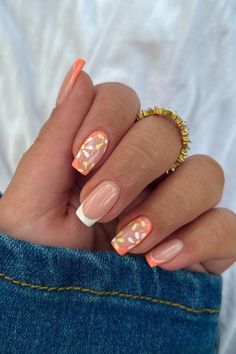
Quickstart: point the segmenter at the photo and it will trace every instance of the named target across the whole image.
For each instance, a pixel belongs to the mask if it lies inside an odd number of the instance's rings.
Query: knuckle
[[[96,85],[95,88],[97,95],[99,95],[101,100],[106,104],[109,106],[110,102],[117,105],[117,103],[123,107],[125,108],[127,105],[128,109],[132,104],[132,108],[135,104],[139,110],[140,106],[140,101],[138,96],[134,89],[125,84],[117,82],[106,82],[108,83],[104,83]]]
[[[218,248],[220,244],[221,245],[224,244],[225,240],[226,231],[223,223],[219,213],[215,210],[215,217],[212,221],[211,226],[211,232],[210,245],[212,249]]]
[[[230,238],[230,236],[235,234],[236,230],[236,216],[234,212],[226,208],[220,208],[220,207],[212,210],[214,214],[214,216],[211,224],[212,230],[212,245],[224,245],[226,241],[227,243],[227,238]]]
[[[123,90],[127,92],[128,96],[129,94],[131,98],[132,97],[134,101],[136,101],[137,104],[140,108],[140,100],[138,96],[138,95],[134,89],[127,85],[123,83],[117,83],[119,82],[115,83],[115,85],[120,86]]]
[[[192,156],[192,157],[199,166],[199,163],[202,164],[204,168],[210,169],[210,172],[214,174],[214,176],[218,178],[219,182],[223,187],[225,182],[225,177],[224,172],[222,167],[215,159],[208,155],[200,154]]]
[[[217,161],[211,157],[207,155],[200,154],[198,155],[193,155],[188,159],[194,163],[194,174],[200,178],[200,184],[195,188],[199,190],[199,186],[201,186],[204,194],[207,195],[215,206],[221,199],[224,187],[225,182],[225,178],[223,169]]]
[[[161,211],[162,216],[159,218],[164,220],[166,219],[166,215],[165,215],[167,208],[168,210],[168,224],[170,228],[174,230],[181,223],[185,220],[186,220],[186,216],[191,217],[192,211],[191,206],[192,208],[192,204],[191,202],[192,198],[189,194],[184,191],[182,187],[175,185],[168,187],[165,192],[165,201],[163,201],[163,208],[161,204],[160,213]],[[172,201],[169,204],[168,201]]]
[[[231,210],[227,208],[219,207],[214,209],[219,215],[220,220],[221,218],[223,225],[224,223],[225,228],[231,228],[232,226],[235,227],[235,232],[236,230],[236,214]]]
[[[117,113],[117,106],[123,105],[120,99],[114,95],[110,93],[111,94],[100,95],[99,98],[99,105],[96,114],[98,119],[104,115],[104,113],[107,114],[116,115]]]
[[[140,137],[139,142],[139,143],[134,144],[130,144],[129,148],[126,152],[126,158],[125,163],[128,164],[127,168],[131,170],[129,171],[134,174],[136,173],[140,173],[141,174],[146,173],[147,175],[147,171],[151,171],[151,169],[155,169],[155,166],[153,166],[153,162],[151,148],[147,146],[149,145],[144,144],[143,146],[142,142],[144,137]],[[137,169],[137,165],[138,163],[140,169],[138,171]],[[136,156],[137,157],[138,155],[139,159],[137,160]],[[145,148],[142,147],[145,146]]]
[[[95,89],[110,89],[121,89],[134,96],[139,102],[139,98],[135,90],[126,84],[119,82],[104,82],[106,83],[102,83],[95,85]]]

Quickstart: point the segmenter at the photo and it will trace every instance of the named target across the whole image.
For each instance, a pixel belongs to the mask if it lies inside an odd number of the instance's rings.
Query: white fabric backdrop
[[[142,108],[155,105],[168,106],[178,111],[190,125],[192,145],[191,154],[200,153],[209,154],[219,161],[224,168],[226,177],[225,194],[220,205],[236,211],[236,116],[236,44],[236,2],[232,0],[210,0],[206,1],[192,0],[129,0],[79,0],[51,0],[47,1],[27,0],[0,0],[0,92],[1,96],[0,113],[0,189],[3,193],[22,154],[31,144],[36,136],[41,125],[47,118],[54,103],[60,85],[65,73],[77,57],[83,57],[87,62],[85,68],[96,83],[107,81],[120,81],[133,87],[141,98]],[[220,354],[236,353],[236,265],[224,273],[223,304],[221,316],[221,335]]]

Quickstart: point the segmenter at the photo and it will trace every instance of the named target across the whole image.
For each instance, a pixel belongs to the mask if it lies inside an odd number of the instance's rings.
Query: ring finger
[[[219,201],[222,194],[224,183],[224,176],[221,167],[214,160],[207,156],[201,155],[196,155],[188,158],[183,165],[179,168],[171,175],[160,183],[146,200],[136,208],[125,215],[119,222],[117,226],[117,235],[112,239],[112,244],[119,254],[124,254],[128,252],[135,253],[145,253],[170,235],[184,225],[189,223],[208,210],[215,206]],[[143,224],[144,226],[148,219],[152,227],[149,231],[149,236],[145,235]],[[175,252],[179,251],[180,243],[175,248]]]

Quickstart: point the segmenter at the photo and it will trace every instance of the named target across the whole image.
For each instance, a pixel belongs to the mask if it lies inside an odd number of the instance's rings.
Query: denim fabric
[[[218,318],[221,301],[221,292],[222,280],[221,276],[182,270],[174,271],[165,271],[158,268],[151,269],[141,255],[130,255],[120,256],[114,252],[92,252],[85,250],[45,246],[15,239],[9,235],[0,232],[0,337],[0,353],[47,353],[110,353],[134,353],[209,354],[217,352],[218,340]]]
[[[165,271],[157,267],[151,270],[142,255],[129,255],[121,256],[113,252],[92,252],[85,250],[45,246],[15,239],[10,235],[0,232],[0,353],[9,354],[53,353],[114,354],[122,353],[151,354],[206,354],[217,353],[219,338],[219,328],[218,324],[221,301],[222,276],[182,270],[174,271]]]

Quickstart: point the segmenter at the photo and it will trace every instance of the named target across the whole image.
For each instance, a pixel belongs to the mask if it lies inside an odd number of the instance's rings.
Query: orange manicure
[[[151,233],[152,229],[152,224],[151,220],[144,216],[139,216],[128,224],[112,239],[111,244],[120,255],[123,255],[136,246],[145,238]]]
[[[74,63],[72,68],[66,76],[62,85],[57,101],[57,105],[61,103],[70,92],[74,85],[79,75],[80,74],[85,63],[86,62],[82,59],[77,59]],[[68,81],[69,79],[69,83]]]
[[[165,262],[167,262],[171,260],[178,255],[179,255],[182,250],[184,245],[182,241],[178,239],[173,239],[160,245],[153,249],[148,253],[147,253],[145,257],[150,267],[154,267]]]
[[[89,135],[80,147],[80,148],[75,158],[72,163],[72,166],[77,170],[84,175],[87,175],[94,167],[102,157],[107,149],[108,143],[108,138],[105,132],[97,130]]]
[[[66,89],[71,87],[72,88],[78,76],[82,70],[83,67],[85,63],[86,62],[82,59],[77,59],[74,64],[73,67],[73,69],[71,79],[66,88]]]

